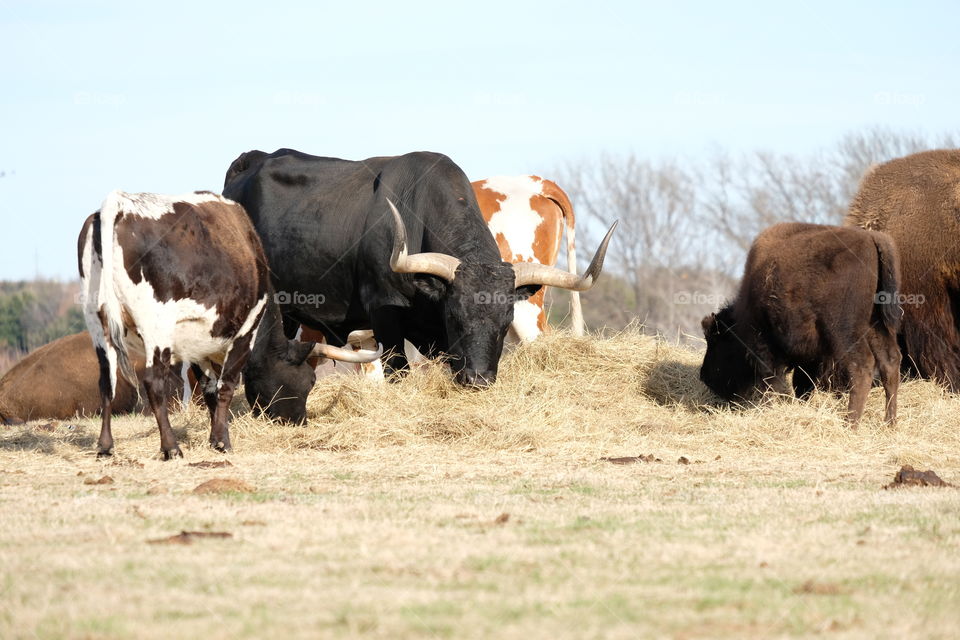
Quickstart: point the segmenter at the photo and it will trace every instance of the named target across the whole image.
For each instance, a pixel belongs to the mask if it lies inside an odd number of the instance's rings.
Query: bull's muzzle
[[[456,378],[458,383],[466,387],[478,389],[487,387],[494,383],[496,379],[496,372],[491,370],[485,370],[463,369],[457,373]]]

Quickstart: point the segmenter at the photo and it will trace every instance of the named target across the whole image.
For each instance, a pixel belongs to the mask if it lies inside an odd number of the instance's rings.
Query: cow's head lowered
[[[265,414],[273,419],[287,422],[302,423],[306,420],[306,399],[316,380],[314,368],[307,362],[308,358],[328,359],[357,363],[364,363],[378,360],[384,349],[355,351],[315,342],[302,342],[287,339],[283,333],[278,306],[270,301],[258,329],[256,340],[244,371],[245,395],[255,415]]]
[[[706,351],[700,371],[700,380],[714,393],[726,400],[732,400],[747,395],[758,382],[756,362],[743,336],[738,334],[733,306],[728,306],[702,319],[702,326],[707,345]]]
[[[487,386],[495,381],[505,336],[513,319],[514,303],[526,299],[545,285],[584,292],[592,287],[600,273],[608,244],[617,223],[613,224],[602,241],[589,267],[581,277],[554,267],[533,263],[512,264],[507,262],[485,263],[463,262],[457,258],[443,253],[426,253],[408,254],[405,226],[394,204],[387,200],[395,221],[394,243],[390,261],[391,268],[394,272],[415,274],[414,282],[420,292],[441,305],[447,338],[446,353],[457,381],[463,385],[479,387]]]

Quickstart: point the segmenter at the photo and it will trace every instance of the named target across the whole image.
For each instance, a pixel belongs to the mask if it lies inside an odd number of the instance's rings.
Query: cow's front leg
[[[234,395],[241,373],[249,358],[251,345],[251,333],[236,339],[229,351],[222,367],[219,381],[214,387],[215,407],[212,412],[210,444],[215,450],[222,452],[230,451],[232,447],[230,439],[228,421],[230,404]]]
[[[384,374],[388,379],[395,373],[405,372],[408,368],[408,363],[404,349],[404,338],[405,330],[404,315],[402,311],[395,308],[385,307],[377,310],[371,319],[371,323],[375,338],[384,347]]]

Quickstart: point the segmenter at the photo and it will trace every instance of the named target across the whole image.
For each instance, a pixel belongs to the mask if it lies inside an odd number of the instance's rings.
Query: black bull
[[[427,356],[445,355],[460,384],[482,386],[495,380],[504,339],[513,316],[513,303],[527,298],[545,284],[580,291],[590,288],[600,272],[612,227],[583,277],[534,263],[515,266],[502,261],[495,241],[483,219],[468,178],[456,164],[443,154],[420,152],[355,161],[312,156],[285,148],[271,154],[253,150],[238,157],[227,171],[223,194],[244,206],[262,240],[289,338],[300,324],[322,331],[331,344],[342,346],[351,330],[370,328],[388,352],[387,371],[403,370],[407,365],[402,343],[405,338]],[[398,218],[392,218],[390,201],[396,204]]]

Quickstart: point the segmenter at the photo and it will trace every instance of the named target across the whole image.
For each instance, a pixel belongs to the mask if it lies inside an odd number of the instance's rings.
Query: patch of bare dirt
[[[180,533],[167,537],[148,540],[148,544],[173,544],[188,545],[199,539],[223,539],[232,538],[233,534],[228,532],[208,531],[181,531]]]
[[[910,465],[904,465],[897,473],[894,478],[893,482],[884,486],[883,489],[891,489],[912,486],[918,486],[953,487],[956,486],[943,480],[932,470],[920,471],[916,470]]]
[[[251,493],[255,491],[254,487],[238,479],[232,478],[214,478],[199,485],[193,489],[193,493],[198,494],[242,493]]]
[[[613,464],[622,465],[633,464],[641,462],[649,463],[658,462],[656,463],[662,462],[662,459],[656,457],[652,454],[646,455],[642,454],[638,456],[612,457],[604,457],[600,460],[609,462]]]
[[[204,469],[211,468],[220,468],[231,467],[233,466],[231,462],[227,460],[221,460],[219,461],[203,461],[191,463],[187,463],[189,467],[200,468]]]
[[[807,580],[802,584],[793,589],[794,593],[799,594],[822,595],[839,595],[845,592],[840,585],[833,583],[819,582],[812,580]]]

